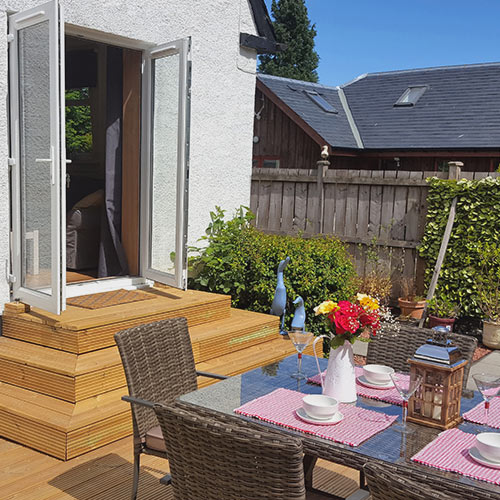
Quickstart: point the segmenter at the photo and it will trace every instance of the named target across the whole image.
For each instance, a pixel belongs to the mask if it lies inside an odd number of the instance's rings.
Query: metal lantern
[[[408,420],[417,423],[441,429],[448,429],[457,425],[462,421],[460,410],[464,370],[468,360],[462,359],[458,347],[454,346],[446,337],[446,333],[438,332],[434,339],[429,339],[426,344],[418,348],[413,358],[409,359],[410,369],[410,377],[414,378],[418,375],[422,375],[422,383],[409,401]]]

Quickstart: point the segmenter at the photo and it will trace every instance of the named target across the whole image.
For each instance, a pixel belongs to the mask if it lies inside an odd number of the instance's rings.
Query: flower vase
[[[325,375],[321,376],[322,384],[322,394],[333,397],[338,401],[344,403],[351,403],[357,401],[355,369],[353,351],[353,346],[349,341],[345,341],[343,345],[334,349],[332,348],[330,352],[327,369]],[[322,336],[315,339],[315,344]]]

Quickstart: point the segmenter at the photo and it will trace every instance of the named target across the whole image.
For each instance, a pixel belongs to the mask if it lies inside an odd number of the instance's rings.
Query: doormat
[[[152,299],[156,297],[155,296],[136,290],[131,290],[120,289],[112,291],[69,298],[66,300],[67,304],[88,309],[98,309],[118,305]]]

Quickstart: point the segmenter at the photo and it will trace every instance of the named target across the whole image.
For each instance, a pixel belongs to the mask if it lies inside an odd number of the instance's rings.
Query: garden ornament
[[[306,316],[303,298],[299,296],[293,302],[296,306],[294,316],[291,325],[291,329],[299,330],[305,331],[305,322]]]
[[[280,334],[285,335],[287,334],[284,327],[287,295],[286,292],[283,275],[284,270],[290,261],[290,257],[288,257],[279,263],[277,274],[277,284],[273,301],[271,307],[270,314],[277,316],[281,316],[281,321]]]

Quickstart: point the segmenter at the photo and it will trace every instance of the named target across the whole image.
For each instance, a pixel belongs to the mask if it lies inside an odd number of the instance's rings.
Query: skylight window
[[[428,86],[411,86],[407,88],[394,105],[395,106],[414,106],[421,97],[425,92]]]
[[[338,114],[338,113],[337,109],[324,99],[321,95],[314,91],[310,91],[306,90],[305,93],[309,96],[311,100],[317,104],[320,108],[329,113]]]

